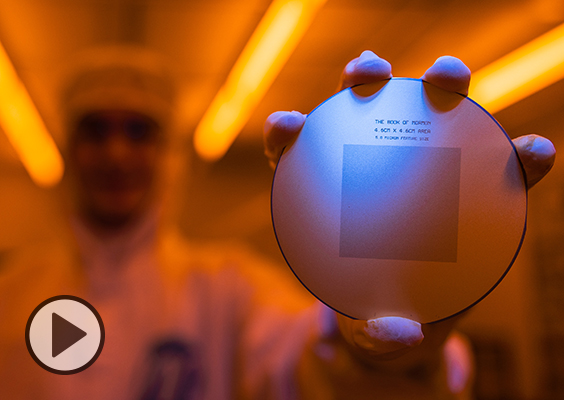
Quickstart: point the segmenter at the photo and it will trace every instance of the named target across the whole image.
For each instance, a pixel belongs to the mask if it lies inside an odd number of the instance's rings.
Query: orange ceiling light
[[[45,187],[53,186],[61,180],[64,169],[64,165],[61,155],[28,93],[16,72],[2,45],[0,43],[0,124],[9,140],[32,179],[38,186]]]
[[[225,154],[250,117],[252,113],[271,85],[310,24],[316,13],[326,0],[274,0],[268,9],[230,72],[226,81],[210,105],[196,129],[194,137],[194,146],[200,157],[209,161],[217,160]]]
[[[564,23],[552,30],[528,43],[473,74],[469,92],[471,97],[490,112],[494,113],[564,78]]]

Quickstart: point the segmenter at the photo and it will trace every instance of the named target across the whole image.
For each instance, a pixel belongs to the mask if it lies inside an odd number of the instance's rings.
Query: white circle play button
[[[50,298],[41,303],[31,314],[27,322],[25,336],[27,346],[31,356],[41,367],[53,373],[65,375],[77,373],[84,370],[94,363],[100,354],[104,345],[105,335],[103,323],[99,314],[92,305],[80,298],[68,295],[62,295]]]

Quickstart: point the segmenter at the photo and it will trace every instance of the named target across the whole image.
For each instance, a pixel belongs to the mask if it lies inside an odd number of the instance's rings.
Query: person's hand
[[[437,351],[452,329],[458,317],[434,324],[423,325],[405,318],[395,317],[380,318],[366,321],[354,320],[338,315],[339,328],[345,340],[362,356],[367,356],[372,360],[386,360],[399,357],[414,348],[419,348],[414,352],[417,358]],[[525,169],[529,189],[544,177],[552,167],[555,157],[555,148],[549,140],[537,135],[527,135],[512,140]],[[284,147],[290,144],[298,135],[305,121],[306,116],[296,111],[288,112],[279,111],[272,114],[266,120],[264,130],[265,153],[269,159],[271,166],[275,166]],[[371,83],[391,78],[391,65],[370,51],[365,51],[358,57],[349,62],[342,73],[339,88],[343,89],[360,84]],[[470,70],[459,60],[453,57],[446,56],[438,59],[423,75],[422,79],[443,89],[467,95],[470,78]]]
[[[272,167],[275,167],[283,149],[297,137],[306,119],[306,115],[296,111],[278,111],[270,115],[267,119],[264,126],[264,135],[265,153]],[[514,139],[513,142],[526,171],[528,186],[530,188],[544,177],[552,167],[555,157],[555,148],[549,140],[540,136],[531,134]],[[370,51],[364,51],[360,56],[350,61],[345,68],[340,79],[339,90],[359,84],[373,83],[391,78],[391,65]],[[470,80],[470,70],[459,60],[453,57],[445,56],[438,59],[425,73],[421,78],[446,90],[467,94]]]

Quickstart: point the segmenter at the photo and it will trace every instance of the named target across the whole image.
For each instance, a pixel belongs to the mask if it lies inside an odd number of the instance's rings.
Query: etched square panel
[[[459,148],[400,146],[343,145],[343,156],[342,195],[340,231],[340,257],[449,262],[457,262],[458,221],[459,205],[461,152]]]

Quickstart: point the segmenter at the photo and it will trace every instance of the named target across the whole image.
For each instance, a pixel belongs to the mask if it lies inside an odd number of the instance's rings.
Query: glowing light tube
[[[45,187],[52,186],[59,182],[63,175],[64,165],[61,155],[23,84],[17,74],[2,45],[0,43],[0,124],[23,164],[32,179],[38,186]]]
[[[469,92],[470,97],[486,108],[490,113],[494,113],[564,78],[564,23],[552,30],[528,43],[473,74]]]
[[[257,27],[229,74],[226,81],[210,105],[196,129],[194,140],[195,149],[201,158],[211,161],[221,158],[229,148],[278,74],[310,24],[315,14],[326,0],[274,0]]]

